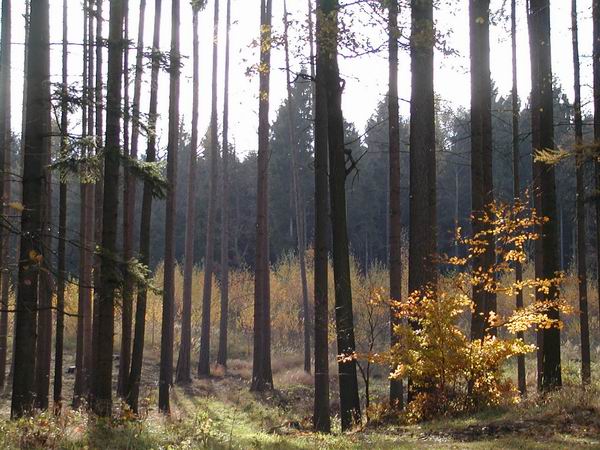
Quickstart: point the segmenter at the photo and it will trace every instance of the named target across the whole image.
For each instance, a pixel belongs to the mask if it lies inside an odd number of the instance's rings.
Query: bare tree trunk
[[[551,149],[555,147],[553,128],[553,99],[550,30],[550,11],[549,0],[528,0],[528,19],[531,59],[532,92],[531,97],[532,125],[532,146],[534,152],[543,149]],[[559,268],[558,253],[558,234],[557,230],[558,220],[556,200],[555,170],[553,165],[534,160],[534,184],[537,210],[539,214],[550,219],[538,229],[541,237],[536,248],[536,278],[554,279]],[[560,330],[555,326],[541,332],[541,372],[540,386],[544,391],[561,386]],[[557,290],[552,288],[549,293],[541,296],[540,300],[551,301],[556,300]],[[548,312],[549,319],[559,319],[559,308],[551,308]]]
[[[122,300],[121,346],[120,351],[118,381],[118,393],[124,398],[130,369],[131,355],[133,307],[134,279],[127,268],[127,264],[133,256],[133,230],[137,181],[127,166],[124,170],[123,215],[123,257],[125,264]],[[135,71],[133,104],[129,108],[129,78],[128,74],[129,66],[128,49],[125,53],[124,62],[125,103],[124,132],[125,151],[129,146],[129,157],[133,160],[137,159],[138,153],[139,129],[139,106],[141,94],[141,86],[143,70],[143,38],[145,19],[146,0],[140,0]],[[131,141],[129,141],[128,127],[130,116],[129,110],[133,112]],[[129,16],[128,11],[126,15],[125,38],[128,42],[128,28]]]
[[[578,157],[576,172],[576,206],[577,228],[577,258],[580,324],[582,379],[582,384],[589,384],[591,380],[590,344],[588,310],[587,277],[586,244],[586,233],[585,188],[584,175],[585,167],[584,158]],[[580,76],[577,1],[572,0],[572,33],[574,76],[574,108],[575,138],[576,152],[583,144],[583,124],[581,106],[581,87]]]
[[[389,269],[390,299],[394,301],[400,301],[402,292],[401,223],[401,204],[400,158],[399,106],[398,91],[398,41],[399,37],[398,20],[398,0],[391,0],[388,5],[389,17],[388,31],[389,35],[389,90],[388,99],[389,121],[389,248]],[[394,407],[403,408],[403,389],[402,380],[390,380],[390,404]],[[401,324],[394,307],[390,309],[391,347],[397,345],[398,340],[394,332],[394,326]]]
[[[315,178],[315,226],[314,259],[314,297],[315,327],[314,331],[315,351],[315,362],[314,427],[316,431],[329,433],[331,428],[329,394],[329,337],[328,328],[329,324],[328,313],[328,253],[329,249],[328,226],[329,205],[328,200],[328,135],[327,98],[322,58],[324,57],[320,39],[317,39],[316,64],[316,79],[313,72],[315,83],[313,102],[315,146],[314,152]],[[312,4],[309,0],[309,39],[312,47],[313,38],[312,25]],[[316,33],[318,37],[321,33],[322,17],[317,13],[316,18]],[[313,60],[311,67],[312,71],[315,64]]]
[[[2,170],[0,178],[0,200],[3,204],[7,204],[10,197],[10,172],[11,150],[11,73],[10,69],[11,63],[11,43],[12,29],[11,0],[2,0],[2,13],[1,26],[2,30],[0,52],[0,164],[2,164]],[[5,382],[8,332],[8,294],[4,296],[4,287],[9,287],[10,271],[8,264],[8,242],[10,235],[8,231],[3,229],[0,233],[0,279],[2,291],[0,301],[2,308],[0,315],[0,389],[4,388]],[[8,211],[0,205],[4,214],[8,217]]]
[[[207,222],[204,271],[200,349],[198,368],[198,377],[210,376],[210,325],[211,311],[212,279],[214,256],[214,248],[216,209],[216,200],[218,189],[217,183],[218,143],[217,98],[218,38],[219,14],[219,0],[214,0],[213,36],[212,77],[212,91],[210,131],[209,184],[209,194],[207,213]]]
[[[270,310],[270,271],[268,217],[268,177],[269,155],[269,108],[271,49],[272,0],[261,0],[260,56],[259,93],[258,163],[257,186],[257,214],[256,257],[254,303],[254,334],[253,369],[251,391],[261,391],[272,389],[273,383],[271,364],[271,346],[270,341],[271,333]]]
[[[193,8],[193,54],[192,58],[193,70],[193,104],[191,134],[191,141],[187,193],[185,245],[183,303],[181,335],[179,353],[176,371],[176,383],[191,383],[191,327],[192,305],[192,280],[194,268],[195,207],[196,199],[196,166],[198,143],[199,78],[198,7]]]
[[[65,282],[66,274],[66,242],[67,186],[66,180],[61,178],[59,188],[59,213],[57,267],[57,291],[56,324],[55,351],[53,396],[55,414],[60,414],[62,409],[62,384],[64,333]],[[68,152],[68,103],[67,99],[68,87],[68,14],[67,0],[63,0],[62,72],[62,88],[60,129],[61,135],[61,145],[60,150],[61,156],[66,156]]]
[[[411,77],[410,144],[409,261],[408,293],[429,289],[437,291],[437,267],[435,257],[437,250],[436,171],[436,155],[433,66],[434,30],[432,0],[411,0],[412,25],[411,30]],[[408,392],[408,401],[412,400],[415,393],[409,379]]]
[[[78,297],[77,337],[76,346],[76,366],[73,404],[75,408],[79,407],[83,399],[89,391],[89,371],[90,367],[86,362],[91,349],[85,337],[88,330],[88,326],[91,315],[92,289],[93,233],[93,185],[87,180],[83,179],[80,184],[80,267]],[[90,43],[92,39],[90,31],[93,20],[91,15],[92,1],[88,0],[84,5],[84,23],[83,30],[84,34],[83,57],[83,80],[82,93],[83,97],[82,112],[82,137],[88,137],[90,131],[89,127],[92,101],[90,88],[91,78],[90,68],[91,48]],[[84,155],[91,158],[91,147],[81,151]]]
[[[219,340],[217,360],[217,364],[226,367],[227,363],[228,332],[229,284],[229,263],[230,265],[229,252],[230,248],[229,241],[229,215],[230,211],[229,202],[229,170],[228,166],[229,162],[229,87],[230,65],[230,39],[231,17],[231,0],[227,0],[226,38],[225,61],[224,97],[223,118],[223,138],[222,157],[223,171],[222,175],[221,234],[221,290]]]
[[[123,56],[123,27],[125,0],[111,0],[110,5],[108,52],[107,106],[106,131],[104,157],[104,191],[103,196],[101,262],[100,284],[98,288],[98,312],[97,317],[98,343],[93,375],[92,394],[92,406],[95,413],[101,416],[110,416],[112,408],[112,381],[115,291],[119,282],[118,268],[115,263],[117,226],[119,171],[120,162],[121,100]]]
[[[347,175],[346,156],[344,145],[344,125],[341,104],[343,84],[340,78],[337,57],[338,29],[337,16],[338,0],[322,0],[317,3],[318,14],[322,14],[324,23],[316,39],[322,39],[321,49],[324,53],[319,61],[323,63],[328,111],[329,175],[332,232],[333,240],[333,264],[334,274],[337,341],[339,355],[352,355],[355,351],[354,322],[353,318],[351,280],[347,228],[345,184]],[[359,422],[361,416],[356,367],[356,361],[352,359],[338,361],[341,418],[342,430],[346,431]]]
[[[42,225],[43,194],[45,179],[46,154],[49,126],[48,120],[50,107],[49,91],[46,87],[49,79],[49,7],[48,0],[39,0],[31,4],[30,15],[30,31],[27,44],[28,54],[25,75],[28,81],[27,86],[24,143],[23,188],[22,198],[25,208],[21,216],[21,233],[19,267],[15,340],[16,344],[11,411],[11,418],[17,418],[31,412],[33,403],[36,345],[36,313],[38,305],[38,279],[44,255],[42,244]]]
[[[38,303],[39,311],[38,316],[35,373],[35,407],[39,410],[47,410],[48,404],[51,358],[53,277],[50,271],[50,258],[52,254],[52,240],[50,236],[52,212],[52,176],[50,167],[51,163],[51,139],[49,136],[46,140],[45,153],[45,163],[44,167],[45,177],[43,189],[42,224],[41,238],[44,252],[46,256],[41,264],[43,268],[40,272],[38,282]],[[49,134],[52,130],[51,111],[48,109],[47,128]],[[46,97],[50,99],[50,85],[43,86],[47,91]]]
[[[593,85],[594,107],[594,141],[597,146],[600,142],[600,0],[592,0],[593,32]],[[596,234],[597,279],[597,284],[599,311],[599,315],[598,319],[600,322],[600,202],[595,202]],[[600,162],[596,161],[594,164],[595,178],[595,187],[596,191],[600,191]]]
[[[169,390],[173,381],[173,352],[174,330],[174,268],[175,264],[174,243],[175,214],[176,208],[177,157],[179,141],[179,108],[180,66],[181,57],[179,52],[180,4],[179,0],[172,0],[170,71],[169,116],[169,131],[167,153],[167,180],[169,185],[166,202],[164,275],[161,338],[159,394],[159,410],[164,413],[170,413]]]
[[[96,0],[97,9],[96,13],[99,20],[96,21],[96,57],[95,80],[95,129],[97,153],[103,148],[104,122],[103,72],[103,51],[105,44],[103,37],[103,0]],[[91,348],[91,352],[88,352],[91,360],[90,373],[94,371],[93,365],[96,359],[98,344],[98,332],[99,290],[101,266],[101,259],[99,254],[95,254],[93,261],[93,283],[94,287],[93,298],[93,321],[91,329],[86,328],[85,340],[87,348]],[[91,217],[94,236],[92,242],[99,243],[102,241],[102,225],[103,219],[102,215],[104,190],[102,172],[99,179],[95,181],[93,195],[94,207]],[[104,164],[101,159],[100,164]]]
[[[492,163],[492,132],[490,59],[489,40],[489,0],[470,0],[469,7],[471,70],[471,173],[472,231],[473,235],[486,232],[490,225],[483,222],[482,219],[488,206],[493,200]],[[486,334],[490,333],[488,317],[490,311],[495,309],[492,305],[492,295],[485,290],[484,282],[473,286],[473,301],[475,306],[471,321],[471,340],[482,340]],[[475,257],[473,261],[473,270],[480,270],[486,275],[494,262],[493,240],[489,236],[486,243],[486,252]]]
[[[520,177],[520,153],[519,120],[520,113],[519,108],[518,88],[517,79],[517,57],[516,34],[516,0],[511,0],[511,36],[512,58],[512,138],[513,164],[513,197],[518,200],[521,196]],[[523,396],[526,392],[526,380],[525,355],[517,355],[517,374],[519,391]],[[523,268],[521,262],[515,262],[515,279],[516,283],[520,283],[522,279]],[[523,293],[520,289],[516,296],[516,308],[520,309],[524,307],[523,297]],[[524,339],[524,332],[517,332],[517,338]]]
[[[138,287],[132,359],[126,394],[127,402],[134,412],[138,412],[138,405],[140,384],[143,361],[143,357],[145,333],[145,323],[147,299],[147,286],[139,283]],[[149,131],[146,154],[146,162],[152,163],[156,161],[156,134],[157,110],[159,65],[161,9],[162,4],[161,0],[155,0],[154,13],[151,80],[150,85],[150,102],[148,118]],[[140,226],[140,235],[139,254],[140,262],[148,267],[150,258],[150,243],[152,200],[152,188],[149,182],[144,181]]]
[[[303,329],[304,339],[304,368],[305,372],[310,373],[311,369],[311,359],[310,340],[311,326],[308,295],[305,254],[306,250],[304,226],[304,200],[299,182],[298,154],[298,150],[295,133],[294,107],[291,86],[289,51],[289,25],[287,7],[286,1],[284,0],[284,41],[286,72],[289,139],[290,150],[292,158],[292,189],[297,241],[297,245],[300,269],[302,296]]]

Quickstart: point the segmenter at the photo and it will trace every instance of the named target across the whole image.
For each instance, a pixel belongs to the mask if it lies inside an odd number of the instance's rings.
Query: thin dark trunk
[[[48,403],[51,360],[52,326],[52,314],[53,278],[49,269],[52,244],[50,232],[51,228],[52,208],[52,176],[50,167],[51,163],[51,138],[47,138],[45,149],[45,177],[43,189],[42,231],[41,235],[43,248],[46,255],[41,264],[43,269],[39,274],[38,285],[38,303],[39,311],[38,316],[35,373],[35,405],[36,409],[44,411],[48,409]],[[49,133],[51,130],[51,111],[48,109],[47,127]],[[50,87],[46,84],[44,87],[47,91],[46,97],[50,98]]]
[[[306,250],[304,226],[304,201],[299,179],[298,156],[299,158],[294,125],[295,127],[294,107],[292,95],[292,86],[290,72],[289,49],[289,25],[287,9],[287,4],[284,0],[284,41],[286,72],[287,100],[288,114],[289,141],[292,163],[292,190],[295,221],[296,227],[297,247],[299,260],[301,281],[304,346],[304,368],[305,372],[310,373],[311,369],[311,360],[310,339],[311,327],[308,294],[308,284],[307,279],[305,254]]]
[[[66,233],[67,211],[67,181],[61,178],[59,188],[59,221],[58,228],[57,281],[56,327],[53,398],[55,413],[60,414],[62,407],[62,384],[64,333],[65,282],[66,278]],[[61,135],[61,145],[60,150],[61,156],[66,156],[68,152],[68,103],[67,99],[68,89],[68,15],[67,0],[63,0],[63,26],[62,49],[62,88],[60,129]]]
[[[437,267],[435,259],[437,248],[436,173],[436,152],[433,71],[434,28],[433,19],[433,0],[411,0],[412,25],[411,30],[411,75],[410,144],[409,259],[408,292],[412,294],[416,291],[432,290],[434,295],[437,288]],[[408,400],[414,399],[414,391],[409,379]]]
[[[353,355],[355,351],[354,321],[353,317],[349,246],[348,242],[346,200],[345,186],[347,174],[344,141],[344,124],[341,104],[343,84],[340,78],[337,59],[338,25],[336,12],[339,6],[337,0],[321,0],[318,4],[318,14],[322,14],[324,23],[316,39],[322,39],[321,50],[324,54],[319,60],[323,65],[328,112],[329,178],[333,251],[333,262],[335,293],[335,308],[338,355]],[[347,358],[338,362],[341,422],[343,431],[350,429],[354,424],[359,423],[361,414],[358,388],[356,360]]]
[[[210,331],[212,284],[212,275],[213,271],[216,209],[216,200],[218,189],[217,183],[218,145],[217,100],[218,38],[219,14],[219,0],[214,0],[213,36],[212,75],[212,88],[210,133],[209,176],[209,186],[207,216],[206,243],[205,250],[201,329],[200,350],[198,368],[198,377],[210,376]]]
[[[590,342],[588,312],[587,273],[586,248],[586,234],[585,187],[584,176],[585,166],[583,158],[578,158],[576,170],[576,206],[577,228],[577,260],[580,320],[581,356],[581,372],[583,384],[589,384],[591,379]],[[583,144],[583,124],[581,106],[581,88],[580,75],[577,4],[577,0],[572,0],[572,33],[574,76],[574,115],[576,151],[580,151]]]
[[[181,59],[179,51],[180,5],[179,0],[172,0],[170,70],[169,112],[169,129],[167,153],[167,177],[168,187],[166,203],[164,276],[161,339],[159,388],[159,397],[158,402],[159,410],[164,413],[170,413],[169,390],[173,381],[173,352],[174,330],[174,270],[175,266],[174,239],[176,201],[177,159],[179,140],[179,102],[180,70],[179,66]]]
[[[192,281],[194,266],[195,209],[196,197],[196,166],[198,142],[199,80],[199,51],[198,28],[198,9],[194,7],[193,16],[193,54],[192,58],[193,70],[193,103],[191,133],[191,141],[187,193],[184,272],[183,303],[181,335],[179,353],[176,371],[176,383],[191,383],[191,327],[192,305]]]
[[[38,279],[44,254],[42,243],[42,224],[43,194],[45,179],[46,152],[49,127],[50,101],[47,85],[49,78],[49,0],[38,0],[30,5],[30,29],[27,45],[28,56],[25,71],[27,82],[24,143],[23,185],[22,202],[25,207],[21,216],[21,232],[16,313],[15,347],[17,351],[14,360],[13,385],[11,412],[11,418],[17,418],[31,412],[33,403],[36,345],[36,320]]]
[[[516,34],[516,0],[511,0],[511,37],[512,59],[512,138],[513,164],[513,197],[519,200],[521,196],[520,177],[520,153],[519,120],[520,113],[519,108],[518,88],[517,79],[517,57]],[[526,378],[525,355],[517,355],[517,374],[519,391],[523,396],[526,392]],[[522,282],[523,270],[521,262],[515,262],[515,282],[518,283]],[[524,307],[523,296],[523,292],[519,290],[516,296],[516,308],[520,309]],[[517,332],[517,338],[524,339],[524,332]]]
[[[594,141],[597,146],[600,142],[600,0],[592,0],[593,32],[593,85],[594,107]],[[600,202],[595,202],[596,235],[597,279],[597,286],[599,310],[598,320],[600,321]],[[595,178],[595,187],[596,191],[600,191],[600,162],[596,161],[594,164]]]
[[[315,145],[314,155],[315,177],[315,221],[314,256],[314,303],[315,325],[314,334],[315,348],[314,352],[315,358],[314,427],[316,431],[329,433],[331,427],[329,394],[329,338],[328,327],[329,323],[328,314],[328,254],[329,250],[328,223],[329,206],[328,199],[329,192],[328,185],[328,142],[327,97],[323,69],[321,41],[317,39],[316,58],[316,73],[313,103]],[[312,24],[312,4],[309,0],[309,38],[312,46],[313,37]],[[320,36],[322,19],[317,13],[316,20],[316,34]]]
[[[549,0],[528,0],[528,20],[531,60],[532,89],[531,98],[532,124],[532,147],[534,152],[543,149],[555,148],[553,128],[553,99],[550,30],[550,9]],[[536,278],[554,279],[559,269],[558,246],[558,221],[556,197],[555,169],[553,165],[534,160],[534,171],[535,205],[539,213],[550,220],[540,227],[540,239],[536,249]],[[540,386],[544,391],[561,386],[560,330],[557,326],[541,331]],[[551,289],[547,295],[538,294],[540,300],[554,301],[558,294],[556,289]],[[550,319],[559,319],[558,307],[551,307],[547,314]]]
[[[87,342],[85,338],[90,312],[92,297],[92,256],[93,243],[92,239],[93,227],[91,220],[93,207],[92,203],[93,189],[92,184],[83,179],[80,183],[80,234],[78,308],[76,344],[76,364],[73,404],[75,408],[79,407],[89,388],[89,367],[85,362],[91,349],[86,346]],[[89,25],[92,21],[91,12],[91,0],[88,0],[84,5],[83,47],[82,124],[82,136],[87,138],[89,131],[89,116],[92,112],[90,94],[90,76],[89,69],[90,49],[89,42],[91,38],[89,31]],[[82,149],[82,156],[91,157],[91,148]]]
[[[256,256],[254,303],[254,334],[253,369],[251,391],[261,391],[272,389],[273,383],[271,364],[271,356],[270,285],[268,199],[269,133],[269,102],[270,84],[272,0],[261,0],[260,57],[259,94],[258,162],[257,187]]]
[[[217,360],[217,364],[226,367],[227,363],[228,332],[229,284],[229,263],[230,265],[229,252],[230,248],[229,241],[229,170],[228,166],[229,162],[229,87],[230,65],[230,39],[231,17],[231,0],[227,0],[226,37],[225,60],[225,67],[223,121],[223,138],[222,157],[223,171],[222,175],[221,234],[221,296],[220,313],[219,340]]]
[[[127,380],[130,370],[131,352],[134,279],[128,269],[128,263],[133,256],[133,232],[135,205],[136,181],[134,176],[126,166],[124,170],[123,213],[123,259],[124,263],[122,301],[121,338],[117,392],[124,398]],[[129,125],[131,121],[129,98],[129,48],[127,47],[124,54],[123,80],[124,86],[124,153],[133,160],[137,159],[137,141],[134,149],[129,133]],[[139,15],[135,81],[134,89],[137,89],[138,79],[141,86],[141,74],[142,68],[138,61],[142,57],[143,43],[145,0],[141,0],[140,4]],[[125,16],[124,34],[126,44],[129,40],[129,9],[127,9]],[[133,128],[138,128],[136,139],[139,135],[139,115],[133,118]],[[134,91],[134,101],[139,102],[139,91]]]
[[[127,402],[134,412],[138,412],[138,405],[141,375],[142,370],[145,332],[145,323],[147,299],[147,286],[143,284],[138,285],[134,336],[131,366],[131,371],[129,375],[126,397]],[[150,85],[150,102],[148,118],[148,125],[150,130],[156,130],[157,114],[159,63],[161,8],[162,0],[155,0],[154,13],[151,80]],[[139,260],[143,265],[148,266],[150,259],[150,243],[152,200],[152,188],[149,182],[144,182],[141,210],[140,229]],[[154,132],[149,132],[146,154],[146,162],[152,163],[156,161],[156,136]]]
[[[103,51],[105,44],[103,37],[103,0],[96,0],[97,12],[96,31],[96,57],[95,80],[95,129],[97,153],[103,148],[104,118],[103,75]],[[86,347],[92,349],[89,353],[91,361],[90,372],[94,371],[93,365],[95,361],[98,348],[98,323],[99,299],[98,292],[100,281],[101,263],[100,254],[95,254],[93,261],[93,283],[94,287],[93,298],[93,320],[91,328],[87,327],[85,336]],[[92,242],[98,243],[102,242],[102,222],[103,194],[104,190],[102,170],[99,178],[94,184],[92,197],[94,204],[91,219],[94,234]],[[103,169],[103,161],[99,161]]]
[[[11,150],[11,47],[10,43],[12,34],[11,0],[2,0],[2,6],[0,60],[0,164],[2,164],[2,170],[0,174],[0,199],[4,204],[8,204],[10,199],[10,172]],[[2,308],[0,315],[0,389],[4,388],[6,368],[8,333],[8,313],[9,303],[8,294],[4,296],[4,287],[9,287],[10,271],[8,261],[9,252],[8,247],[10,236],[9,231],[2,229],[0,233],[0,279],[2,291],[0,301]],[[9,211],[3,208],[3,213],[8,217]]]
[[[486,252],[475,256],[472,270],[488,274],[494,262],[494,255],[493,241],[487,232],[491,225],[481,221],[493,199],[492,164],[492,129],[490,59],[489,36],[489,0],[470,0],[469,6],[471,71],[471,180],[472,224],[473,235],[480,235],[486,233]],[[484,282],[473,286],[473,294],[474,309],[471,321],[471,340],[482,340],[486,334],[492,334],[488,319],[490,311],[495,310],[495,300],[490,292],[486,291]]]
[[[389,269],[390,299],[394,301],[400,301],[402,292],[401,227],[401,206],[400,155],[399,109],[398,86],[398,41],[399,37],[398,20],[398,0],[393,0],[388,4],[389,16],[389,88],[388,99],[389,121],[389,231]],[[403,389],[402,380],[390,380],[390,404],[394,407],[402,408],[403,404]],[[392,307],[390,311],[391,341],[391,347],[397,346],[398,340],[394,332],[394,327],[401,324],[396,310]]]
[[[120,159],[121,101],[123,55],[123,27],[125,0],[112,0],[110,4],[108,51],[107,112],[104,157],[104,188],[103,197],[100,283],[98,287],[97,342],[97,351],[95,356],[92,389],[92,406],[95,413],[101,416],[110,416],[112,408],[112,381],[115,291],[119,283],[118,267],[115,263],[117,226],[119,173]]]

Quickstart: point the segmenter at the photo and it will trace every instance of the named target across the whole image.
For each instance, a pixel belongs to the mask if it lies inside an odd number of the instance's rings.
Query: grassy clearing
[[[176,386],[172,392],[172,416],[166,419],[156,411],[156,390],[151,381],[157,367],[155,359],[149,358],[145,371],[147,379],[144,392],[144,405],[141,417],[134,417],[120,406],[111,422],[98,420],[81,411],[66,411],[59,420],[48,414],[40,414],[33,418],[16,422],[0,421],[0,448],[59,449],[244,449],[525,449],[600,448],[600,391],[596,388],[584,391],[576,387],[569,387],[546,398],[533,395],[518,405],[488,410],[472,415],[411,426],[390,423],[377,427],[368,427],[352,433],[343,434],[336,428],[330,436],[310,432],[312,401],[311,378],[303,373],[298,358],[281,356],[276,358],[274,377],[278,390],[263,395],[249,392],[250,362],[243,360],[233,360],[227,374],[216,371],[212,379],[196,380],[185,386]],[[384,379],[375,379],[374,391],[384,396],[386,384]],[[332,401],[337,396],[335,383],[332,377]],[[3,398],[2,411],[6,413],[9,398]],[[337,402],[331,401],[335,411]]]

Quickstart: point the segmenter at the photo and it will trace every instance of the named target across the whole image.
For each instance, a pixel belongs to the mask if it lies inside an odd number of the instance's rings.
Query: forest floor
[[[264,394],[250,393],[251,361],[231,360],[227,374],[216,370],[211,379],[194,380],[190,385],[174,387],[171,399],[172,416],[166,419],[156,411],[156,385],[154,381],[158,378],[158,360],[150,357],[144,369],[146,382],[140,417],[136,418],[125,409],[120,409],[113,420],[106,422],[93,419],[86,413],[69,411],[58,420],[50,414],[41,414],[34,418],[15,422],[0,420],[0,448],[181,449],[209,448],[213,449],[363,449],[555,449],[600,448],[600,392],[594,389],[583,392],[580,388],[570,387],[545,399],[529,398],[518,405],[488,410],[472,415],[409,426],[391,425],[372,427],[341,434],[337,424],[329,435],[310,432],[312,401],[311,377],[304,373],[297,358],[274,358],[274,383],[277,389]],[[385,379],[374,380],[374,398],[385,393]],[[7,391],[1,401],[0,413],[7,418],[10,397]],[[337,410],[335,383],[332,383],[332,410]],[[70,392],[72,375],[65,375],[65,392]]]

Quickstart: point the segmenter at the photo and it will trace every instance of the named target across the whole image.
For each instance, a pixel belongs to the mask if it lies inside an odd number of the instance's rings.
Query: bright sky
[[[240,155],[257,147],[258,76],[246,76],[247,68],[258,61],[258,53],[251,44],[259,35],[260,0],[232,0],[230,117],[232,139]],[[445,56],[437,52],[435,62],[435,91],[452,105],[468,107],[470,101],[468,4],[468,0],[441,0],[435,18],[439,32],[449,33],[448,44],[459,53],[455,56]],[[346,81],[343,103],[345,118],[362,129],[387,90],[387,49],[380,54],[340,60],[340,69]],[[553,70],[571,99],[573,83],[570,0],[551,0]],[[204,133],[209,122],[210,110],[212,24],[214,0],[209,0],[206,10],[200,13],[200,133]],[[511,85],[511,55],[509,22],[504,21],[491,27],[491,64],[492,76],[501,94],[509,95]],[[13,55],[12,64],[13,86],[13,128],[17,130],[21,122],[24,26],[24,1],[13,1]],[[578,6],[581,65],[584,108],[590,111],[592,70],[592,43],[591,0],[580,0]],[[529,55],[524,0],[518,0],[518,47],[519,89],[521,98],[525,100],[530,90]],[[62,23],[62,0],[51,0],[51,42],[56,43],[51,50],[51,73],[54,81],[60,82]],[[272,58],[271,97],[271,121],[285,94],[284,54],[282,48],[274,50]],[[185,120],[190,120],[192,99],[191,58],[187,58],[182,74],[181,93],[181,112]],[[69,43],[82,42],[82,3],[78,0],[69,0]],[[192,14],[189,2],[182,0],[181,50],[184,55],[191,56],[192,44]],[[410,59],[407,51],[400,56],[400,98],[410,99]],[[225,0],[220,0],[221,33],[219,63],[219,109],[222,109],[222,87],[224,59]],[[81,46],[71,45],[69,56],[70,82],[81,82]],[[170,43],[170,1],[162,1],[161,50],[168,50]],[[287,0],[288,8],[294,21],[305,23],[308,9],[306,0]],[[154,15],[154,0],[147,0],[145,47],[151,46]],[[168,75],[162,74],[159,87],[159,112],[168,111]],[[135,40],[137,35],[139,0],[130,0],[130,39]],[[273,1],[273,22],[276,34],[282,32],[283,1]],[[148,111],[149,69],[144,76],[142,111]],[[386,29],[373,27],[366,31],[358,30],[376,40],[385,38]],[[159,122],[159,146],[166,146],[166,113]],[[299,26],[295,26],[290,37],[292,43],[304,37]],[[506,0],[492,0],[492,11],[498,10]],[[293,70],[299,71],[300,58],[298,54],[292,59]],[[300,48],[307,60],[309,46],[300,44]],[[401,101],[401,113],[408,114],[408,104]],[[105,2],[104,18],[108,18],[109,2]],[[74,117],[70,124],[75,128],[80,117]],[[135,53],[132,49],[129,62],[134,65]],[[410,11],[405,9],[400,12],[407,18]],[[108,23],[104,24],[104,36],[108,31]]]

